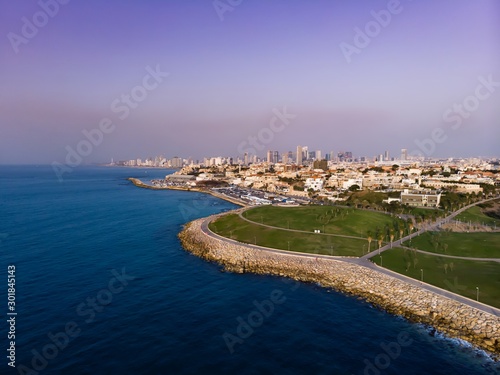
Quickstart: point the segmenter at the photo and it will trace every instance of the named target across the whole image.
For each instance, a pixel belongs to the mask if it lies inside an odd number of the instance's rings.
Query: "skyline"
[[[493,1],[466,2],[388,1],[347,3],[320,1],[310,4],[297,1],[264,3],[193,2],[189,4],[151,1],[139,4],[110,1],[103,5],[94,0],[85,3],[43,0],[39,2],[5,4],[5,13],[10,17],[1,23],[2,38],[1,57],[3,63],[0,108],[0,125],[4,135],[0,140],[0,164],[63,163],[69,149],[90,138],[84,134],[94,134],[94,142],[89,153],[82,158],[85,164],[163,154],[200,158],[215,154],[239,156],[250,138],[265,134],[261,156],[268,150],[288,151],[292,145],[308,145],[311,150],[350,150],[357,155],[374,156],[388,149],[393,153],[403,147],[430,157],[448,157],[499,156],[500,74],[500,3]],[[26,37],[27,25],[43,21],[40,11],[48,14],[31,38]],[[95,136],[95,129],[100,129],[102,137]]]

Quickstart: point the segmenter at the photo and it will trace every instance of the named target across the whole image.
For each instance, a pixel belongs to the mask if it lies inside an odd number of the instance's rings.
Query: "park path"
[[[332,259],[355,264],[364,267],[400,280],[442,296],[452,299],[490,314],[500,317],[500,309],[479,302],[449,291],[406,276],[378,266],[367,259],[350,257],[339,257],[326,255],[302,253],[284,250],[280,250],[244,243],[221,236],[213,232],[209,229],[208,225],[213,217],[204,218],[200,228],[207,236],[243,247],[274,253],[291,256],[298,256],[306,258],[315,258]],[[459,291],[461,286],[455,284],[455,290]]]
[[[361,257],[361,259],[368,259],[376,255],[381,253],[394,247],[400,247],[405,242],[428,231],[435,230],[440,226],[448,222],[455,217],[466,210],[470,208],[479,204],[498,199],[500,198],[499,196],[487,199],[476,202],[466,206],[452,213],[448,216],[431,224],[424,225],[416,232],[408,235],[400,239],[379,248]],[[428,253],[432,255],[440,256],[442,254]]]
[[[256,222],[244,217],[243,214],[248,208],[244,209],[239,212],[239,217],[245,221],[257,225],[273,229],[277,229],[286,231],[302,233],[313,234],[317,234],[322,235],[339,237],[365,240],[365,238],[364,237],[360,237],[345,235],[326,233],[320,232],[322,233],[316,233],[309,231],[299,230],[279,227],[268,225],[261,223]]]
[[[415,251],[419,253],[447,258],[466,260],[481,261],[489,261],[496,262],[500,263],[500,258],[486,258],[468,257],[449,255],[442,254],[430,252],[418,249],[415,249],[404,246],[400,246],[400,248],[403,248],[411,251]]]
[[[500,317],[500,309],[490,306],[455,293],[409,277],[379,266],[368,259],[395,246],[399,246],[404,242],[427,231],[432,230],[452,219],[469,208],[482,203],[497,199],[500,197],[499,196],[484,200],[465,206],[433,224],[424,226],[418,231],[382,247],[363,256],[358,258],[342,257],[334,257],[326,255],[314,254],[310,254],[274,249],[243,243],[221,236],[211,231],[208,227],[211,218],[205,218],[200,228],[207,235],[228,242],[237,244],[244,247],[256,249],[263,251],[304,257],[332,259],[352,263],[363,267],[368,268],[411,284],[434,293],[462,303],[493,315]],[[236,211],[243,220],[271,228],[277,228],[268,225],[256,223],[243,217],[242,214],[247,208],[243,208]],[[469,258],[461,257],[447,256],[445,257],[462,258],[469,260],[483,260],[500,262],[500,259]],[[417,250],[417,251],[437,256],[442,256],[444,255]],[[292,230],[284,228],[279,229],[308,233],[312,233],[307,231]],[[451,287],[459,292],[460,286],[456,285]],[[361,237],[349,237],[358,239]]]

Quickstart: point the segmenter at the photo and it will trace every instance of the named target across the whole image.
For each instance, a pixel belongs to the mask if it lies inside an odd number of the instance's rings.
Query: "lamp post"
[[[421,273],[421,282],[423,282],[423,269],[420,269]]]
[[[364,256],[364,252],[365,250],[366,244],[363,244],[363,254]]]
[[[478,302],[479,298],[479,287],[476,287],[476,299]]]
[[[290,241],[287,241],[288,245],[288,252],[290,249]]]
[[[383,267],[383,260],[382,255],[380,255],[381,267]]]
[[[254,245],[256,245],[256,235],[254,238]]]
[[[333,256],[333,245],[331,245],[331,256]]]

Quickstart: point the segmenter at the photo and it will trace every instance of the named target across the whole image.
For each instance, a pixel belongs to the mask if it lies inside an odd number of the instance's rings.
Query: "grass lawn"
[[[257,224],[253,224],[243,220],[235,214],[228,214],[209,224],[211,230],[223,236],[237,240],[241,242],[260,245],[261,246],[285,250],[295,251],[308,253],[343,256],[361,256],[368,246],[367,240],[363,239],[356,239],[337,237],[320,234],[310,233],[298,233],[285,230],[269,228],[264,227]],[[376,245],[376,241],[372,241],[371,248],[374,249]]]
[[[479,301],[500,308],[500,263],[490,262],[483,262],[464,260],[452,259],[418,253],[413,251],[396,248],[384,252],[382,255],[382,266],[420,281],[422,268],[423,272],[423,281],[472,299],[476,299],[476,287],[479,287]],[[370,259],[380,266],[380,256],[376,255]]]
[[[435,253],[450,255],[470,257],[489,258],[500,258],[500,232],[484,232],[460,233],[440,231],[441,232],[427,232],[412,239],[412,246],[409,246],[409,241],[405,241],[404,245],[415,248]]]
[[[469,222],[493,226],[495,225],[500,228],[500,220],[496,220],[493,218],[488,216],[483,213],[480,207],[475,206],[468,209],[457,216],[456,219],[465,222]]]
[[[253,222],[284,228],[295,229],[314,232],[314,230],[320,230],[325,233],[346,235],[367,238],[367,231],[371,231],[374,242],[376,242],[378,231],[385,234],[384,241],[388,242],[387,233],[389,229],[394,229],[395,239],[399,238],[399,228],[406,227],[406,222],[396,217],[381,213],[357,209],[325,206],[286,207],[266,206],[261,206],[256,208],[245,211],[244,216]]]

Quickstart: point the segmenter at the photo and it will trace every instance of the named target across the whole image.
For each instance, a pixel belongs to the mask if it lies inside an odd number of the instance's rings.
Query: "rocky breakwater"
[[[491,353],[497,361],[500,357],[500,317],[479,310],[451,299],[433,293],[395,278],[361,266],[337,260],[274,252],[240,245],[236,242],[211,236],[203,232],[201,226],[205,219],[200,219],[187,224],[179,236],[183,246],[186,250],[206,260],[216,262],[224,266],[225,270],[238,273],[249,272],[260,274],[268,274],[289,277],[300,281],[317,283],[347,294],[358,296],[390,313],[402,316],[412,321],[429,325],[451,336],[465,340]]]

